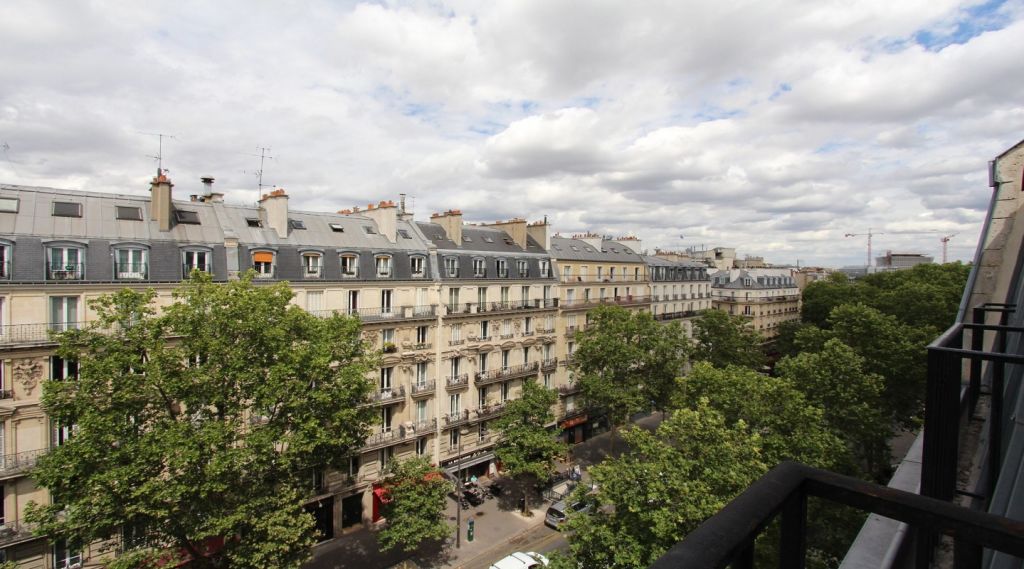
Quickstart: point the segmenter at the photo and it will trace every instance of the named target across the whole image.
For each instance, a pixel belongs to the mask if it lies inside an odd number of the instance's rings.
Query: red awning
[[[386,503],[391,502],[387,495],[388,493],[387,489],[383,486],[378,485],[373,488],[373,493],[376,498],[380,500],[381,503]]]

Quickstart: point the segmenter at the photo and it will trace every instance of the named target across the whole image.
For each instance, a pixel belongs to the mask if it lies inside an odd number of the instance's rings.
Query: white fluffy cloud
[[[987,202],[985,163],[1024,134],[1023,76],[1017,72],[1015,55],[1024,49],[1024,9],[1020,0],[969,2],[928,0],[809,3],[787,0],[735,3],[659,1],[580,3],[546,0],[276,4],[172,2],[57,3],[22,0],[0,4],[0,34],[5,42],[0,78],[0,181],[141,194],[155,167],[156,131],[175,135],[164,143],[164,164],[184,194],[210,174],[233,201],[254,200],[259,147],[271,147],[263,182],[286,187],[296,207],[327,211],[408,193],[419,215],[457,206],[474,220],[548,216],[560,232],[636,233],[648,247],[729,246],[779,262],[842,264],[864,262],[864,240],[843,235],[877,230],[876,247],[939,253],[937,234],[907,235],[895,231],[939,231],[959,234],[949,245],[954,258],[970,258]]]

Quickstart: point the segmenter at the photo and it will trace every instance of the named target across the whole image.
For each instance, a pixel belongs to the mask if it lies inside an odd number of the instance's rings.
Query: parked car
[[[585,501],[575,502],[567,506],[566,501],[562,500],[553,504],[548,508],[545,518],[545,524],[555,529],[560,529],[560,526],[566,521],[567,515],[567,511],[580,512],[586,512],[590,510],[592,506],[591,502]]]
[[[515,552],[491,565],[489,569],[532,569],[549,566],[549,560],[544,556],[539,553],[533,552]]]

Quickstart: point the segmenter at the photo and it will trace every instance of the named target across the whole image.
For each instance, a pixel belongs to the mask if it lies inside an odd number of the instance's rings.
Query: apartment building
[[[436,216],[428,223],[416,223],[401,203],[384,202],[334,213],[291,211],[285,190],[270,191],[254,206],[227,204],[206,178],[189,200],[173,200],[171,180],[162,175],[153,179],[149,198],[0,184],[0,457],[0,516],[0,553],[26,567],[65,569],[79,563],[95,566],[109,543],[75,551],[33,536],[21,520],[28,501],[45,502],[49,496],[27,476],[38,457],[69,438],[73,431],[50,422],[38,405],[42,381],[74,378],[76,365],[56,357],[48,332],[77,326],[94,318],[87,305],[90,299],[127,287],[156,289],[158,306],[169,304],[172,290],[194,269],[209,272],[216,281],[226,281],[252,269],[258,282],[290,281],[295,303],[316,315],[353,314],[362,318],[364,339],[382,351],[382,362],[372,378],[378,387],[368,404],[379,410],[379,419],[362,449],[350,458],[348,470],[314,473],[308,505],[324,538],[379,518],[379,482],[383,468],[396,457],[421,455],[454,472],[461,449],[464,467],[487,469],[492,465],[494,437],[486,426],[521,389],[522,381],[533,376],[553,388],[567,385],[567,372],[557,366],[564,340],[555,334],[558,317],[557,282],[547,248],[547,224],[529,226],[521,220],[485,227],[462,227],[460,214]]]
[[[706,265],[693,262],[673,261],[663,257],[643,255],[643,259],[647,263],[651,289],[651,312],[655,319],[662,321],[680,320],[688,336],[692,336],[692,319],[711,307],[711,282]]]
[[[712,307],[723,310],[731,314],[744,316],[749,319],[753,329],[757,331],[767,340],[775,337],[778,333],[778,327],[782,322],[800,319],[800,291],[789,269],[732,269],[715,272],[711,276]]]

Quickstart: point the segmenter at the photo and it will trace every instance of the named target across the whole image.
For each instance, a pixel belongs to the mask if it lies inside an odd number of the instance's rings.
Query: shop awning
[[[469,458],[463,458],[461,465],[462,470],[484,462],[488,462],[494,459],[494,452],[491,452]],[[456,475],[456,474],[460,467],[458,460],[455,460],[453,463],[444,468],[449,474]]]

